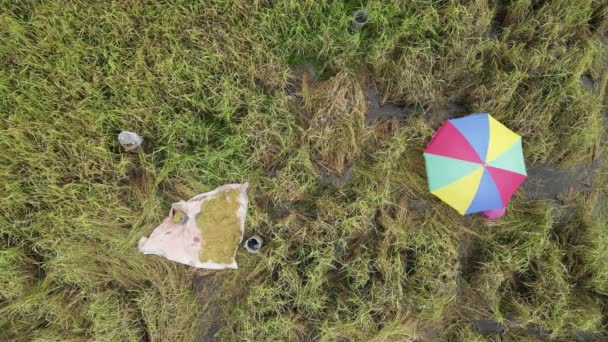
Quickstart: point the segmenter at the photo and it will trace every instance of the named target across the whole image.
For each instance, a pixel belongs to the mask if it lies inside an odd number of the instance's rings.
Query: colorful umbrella
[[[427,173],[430,192],[454,208],[461,214],[467,214],[504,209],[514,193],[527,176],[522,150],[521,137],[507,128],[487,113],[480,114],[472,114],[462,118],[447,120],[436,133],[424,152]]]

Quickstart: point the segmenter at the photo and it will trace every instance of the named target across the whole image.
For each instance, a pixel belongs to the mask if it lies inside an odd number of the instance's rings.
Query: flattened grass
[[[608,7],[601,0],[500,2],[447,0],[418,2],[214,1],[202,4],[146,2],[4,2],[0,11],[0,340],[188,340],[216,334],[227,340],[486,340],[470,324],[473,319],[492,318],[506,325],[510,338],[524,340],[529,324],[556,338],[568,339],[581,330],[606,334],[608,280],[605,188],[599,187],[589,196],[567,196],[556,202],[530,200],[518,193],[503,220],[491,224],[477,217],[461,217],[427,192],[422,152],[437,125],[418,112],[402,122],[384,120],[365,126],[366,88],[374,84],[384,99],[434,114],[456,100],[468,112],[487,111],[523,136],[528,163],[570,166],[605,157],[602,137],[608,78],[605,61]],[[170,203],[230,182],[249,181],[251,203],[246,232],[262,234],[266,242],[260,256],[238,251],[239,271],[201,272],[135,252],[136,240],[150,232],[168,210]],[[303,86],[302,94],[286,94],[294,63],[313,64],[322,81]],[[114,138],[122,128],[138,132],[145,137],[144,150],[134,154],[123,153]],[[370,12],[372,23],[351,35],[346,31],[351,14],[361,6]]]

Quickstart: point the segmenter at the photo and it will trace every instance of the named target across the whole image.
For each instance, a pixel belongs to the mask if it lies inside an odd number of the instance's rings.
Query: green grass
[[[600,171],[598,186],[590,195],[569,194],[559,202],[531,200],[519,192],[504,219],[490,224],[478,217],[462,217],[428,193],[422,153],[438,124],[420,113],[401,123],[384,120],[365,126],[365,91],[370,83],[378,86],[384,99],[434,112],[445,108],[450,98],[460,98],[469,112],[487,111],[523,136],[527,164],[570,167],[605,157],[602,114],[606,112],[608,6],[601,0],[503,1],[470,0],[388,1],[265,1],[149,2],[119,1],[112,3],[77,1],[3,1],[0,7],[0,339],[23,341],[109,340],[191,341],[218,327],[222,340],[384,341],[421,340],[471,341],[496,340],[496,336],[481,336],[470,327],[473,319],[492,318],[508,325],[507,339],[524,340],[528,323],[544,329],[555,338],[567,340],[580,330],[606,334],[608,321],[608,243],[605,169]],[[238,250],[238,271],[201,271],[136,252],[138,238],[148,235],[167,213],[171,203],[229,182],[250,182],[247,234],[257,233],[267,241],[259,256]],[[314,65],[321,81],[306,87],[296,100],[285,91],[293,66],[301,62]],[[139,132],[145,139],[143,151],[131,155],[120,150],[115,136],[123,129]],[[347,34],[348,19],[357,8],[367,8],[373,21],[360,32]],[[346,182],[327,183],[326,176],[346,177]],[[587,89],[580,78],[592,78],[594,87]]]

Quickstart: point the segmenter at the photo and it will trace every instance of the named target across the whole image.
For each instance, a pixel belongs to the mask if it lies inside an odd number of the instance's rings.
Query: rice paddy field
[[[608,115],[608,3],[604,0],[343,0],[84,1],[2,0],[0,4],[0,341],[601,341],[608,337],[608,184],[605,143]],[[491,222],[477,215],[462,216],[428,192],[422,151],[444,119],[485,111],[522,136],[529,178],[513,199],[504,218]],[[137,252],[137,241],[160,223],[173,203],[227,183],[249,181],[249,206],[245,236],[257,234],[266,240],[260,254],[237,252],[238,270],[199,270]],[[115,139],[122,129],[137,132],[145,138],[142,150],[127,154]],[[371,21],[360,30],[349,30],[349,22],[358,8],[368,11]]]

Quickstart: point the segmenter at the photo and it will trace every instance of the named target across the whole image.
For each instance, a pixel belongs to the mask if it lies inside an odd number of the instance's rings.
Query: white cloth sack
[[[242,240],[248,203],[247,191],[248,183],[242,184],[229,184],[218,187],[212,191],[200,194],[186,201],[181,201],[173,204],[169,215],[152,233],[149,238],[142,237],[139,241],[138,248],[141,253],[161,256],[169,260],[199,268],[212,269],[237,269],[237,263],[235,259],[236,251]]]

